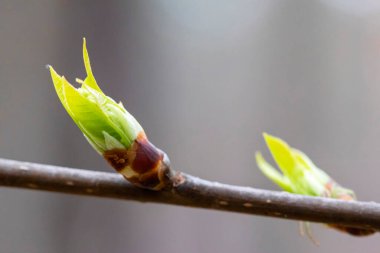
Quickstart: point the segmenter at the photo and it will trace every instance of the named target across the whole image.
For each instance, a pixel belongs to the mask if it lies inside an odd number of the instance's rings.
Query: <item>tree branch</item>
[[[92,196],[168,204],[252,214],[279,218],[317,222],[380,230],[380,204],[372,202],[344,201],[332,199],[306,196],[257,189],[246,187],[235,186],[204,180],[182,173],[176,173],[174,186],[170,189],[156,192],[135,187],[118,174],[67,168],[49,165],[37,164],[4,159],[0,159],[0,185],[3,186],[23,188]]]

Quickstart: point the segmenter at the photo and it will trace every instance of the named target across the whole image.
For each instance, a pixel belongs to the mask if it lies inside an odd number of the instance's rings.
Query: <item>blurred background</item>
[[[317,1],[219,1],[138,0],[132,1],[47,1],[0,0],[0,157],[18,160],[105,171],[113,170],[93,151],[62,107],[55,93],[46,65],[51,64],[71,81],[85,76],[81,53],[82,37],[86,37],[95,76],[105,92],[123,103],[144,127],[151,141],[168,153],[174,168],[203,178],[233,184],[279,190],[257,170],[253,152],[260,149],[270,159],[261,135],[263,131],[279,136],[303,151],[340,183],[355,190],[360,200],[380,202],[378,183],[380,172],[380,1],[321,0]],[[197,209],[68,195],[19,189],[0,188],[0,252],[26,252],[30,253],[53,252],[259,252],[347,252],[378,252],[379,235],[363,238],[356,238],[313,224],[314,236],[322,243],[318,249],[308,239],[298,236],[298,222]]]

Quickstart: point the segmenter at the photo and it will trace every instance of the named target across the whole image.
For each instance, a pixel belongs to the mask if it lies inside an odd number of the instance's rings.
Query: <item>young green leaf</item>
[[[289,146],[288,144],[279,138],[264,133],[263,136],[270,151],[281,172],[281,173],[266,162],[261,153],[257,152],[256,155],[256,162],[259,168],[267,177],[284,190],[291,193],[313,196],[327,197],[351,201],[356,199],[354,192],[351,190],[341,186],[333,180],[330,176],[320,169],[302,152]],[[345,227],[333,224],[328,224],[329,226],[344,232],[354,235],[367,235],[372,234],[376,231],[369,229],[362,229],[349,227]]]
[[[111,98],[105,95],[99,87],[93,74],[86,46],[86,41],[84,38],[83,43],[83,58],[87,76],[84,80],[76,79],[81,86],[77,89],[67,81],[64,76],[60,76],[50,65],[49,68],[56,92],[63,106],[84,135],[93,148],[107,160],[115,169],[126,177],[131,182],[139,186],[151,189],[158,190],[162,188],[165,184],[163,175],[168,169],[169,161],[164,153],[149,142],[143,129],[137,121],[124,107],[121,102],[117,103]]]

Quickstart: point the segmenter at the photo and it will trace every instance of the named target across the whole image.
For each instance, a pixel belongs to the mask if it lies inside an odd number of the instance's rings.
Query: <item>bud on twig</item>
[[[281,188],[286,191],[297,194],[313,196],[325,197],[349,201],[357,200],[352,190],[345,188],[341,186],[327,174],[316,166],[304,153],[296,149],[292,148],[282,140],[278,138],[265,133],[264,134],[264,138],[269,149],[282,174],[268,163],[264,159],[260,152],[256,152],[256,161],[259,168],[264,174]],[[328,226],[353,235],[358,236],[369,235],[375,233],[375,231],[371,229],[356,228],[332,224],[328,224]]]
[[[77,125],[93,148],[107,160],[112,167],[120,173],[128,180],[137,186],[154,190],[160,190],[166,185],[168,177],[170,173],[169,164],[169,160],[165,153],[150,143],[142,127],[132,115],[126,110],[121,102],[117,103],[111,98],[105,95],[99,87],[92,72],[85,39],[83,40],[83,53],[84,63],[87,75],[84,81],[77,79],[77,81],[82,86],[78,88],[73,87],[64,77],[57,74],[54,69],[50,66],[49,67],[56,92],[65,109]]]

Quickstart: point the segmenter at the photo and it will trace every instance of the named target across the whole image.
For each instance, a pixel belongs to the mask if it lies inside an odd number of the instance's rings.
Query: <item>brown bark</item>
[[[119,174],[67,168],[55,166],[0,159],[0,185],[5,186],[74,194],[148,202],[185,206],[266,216],[278,218],[334,224],[344,226],[380,230],[380,204],[372,202],[347,201],[325,198],[313,197],[256,189],[248,187],[234,186],[205,180],[182,173],[175,174],[172,178],[173,187],[158,191],[145,190],[134,186],[128,182]]]

